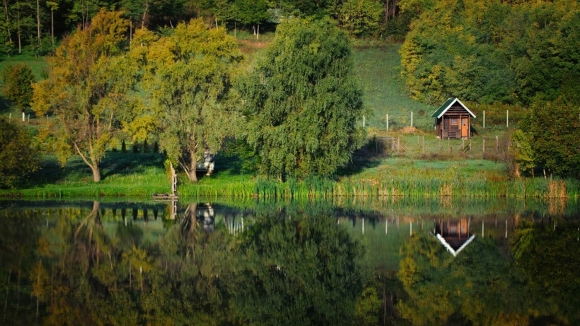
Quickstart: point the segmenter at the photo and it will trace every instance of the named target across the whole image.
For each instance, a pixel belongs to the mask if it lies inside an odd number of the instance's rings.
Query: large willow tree
[[[274,41],[267,49],[255,68],[244,81],[241,90],[249,123],[247,138],[259,157],[262,173],[281,178],[314,175],[330,176],[350,161],[352,152],[361,145],[364,138],[363,132],[356,127],[356,122],[361,118],[363,109],[362,92],[354,77],[351,45],[348,36],[328,20],[315,21],[294,19],[279,25]]]
[[[167,36],[157,38],[152,32],[139,31],[135,38],[131,56],[142,64],[144,87],[148,95],[144,108],[147,115],[155,118],[154,124],[158,127],[161,148],[165,151],[172,162],[182,167],[191,181],[197,181],[196,166],[206,150],[217,152],[227,136],[231,135],[240,124],[241,114],[237,114],[232,105],[232,84],[239,64],[243,57],[234,38],[227,35],[225,29],[219,28],[210,29],[200,19],[180,24]],[[148,125],[141,114],[138,120],[133,121],[130,128],[138,129],[137,124]]]
[[[63,165],[71,154],[78,154],[90,168],[95,182],[101,181],[100,163],[110,142],[119,130],[118,116],[121,109],[127,106],[130,98],[126,96],[133,89],[134,81],[128,73],[124,47],[127,43],[126,36],[130,21],[122,18],[123,12],[110,12],[103,10],[93,18],[90,25],[77,31],[64,39],[54,55],[48,58],[49,70],[48,78],[33,85],[34,91],[32,106],[37,115],[42,116],[50,112],[54,115],[52,131],[56,139],[56,151]]]

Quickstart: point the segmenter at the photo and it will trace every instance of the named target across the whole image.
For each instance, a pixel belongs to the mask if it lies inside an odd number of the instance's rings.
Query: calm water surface
[[[194,202],[70,201],[0,201],[0,325],[161,325],[471,325],[580,325],[580,204],[568,201],[467,200],[394,198],[380,199],[330,201],[221,201],[201,199]]]

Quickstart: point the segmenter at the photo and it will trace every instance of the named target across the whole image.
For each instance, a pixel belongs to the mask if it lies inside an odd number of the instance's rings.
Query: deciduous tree
[[[110,140],[114,138],[119,129],[117,116],[121,108],[128,107],[131,100],[128,95],[135,82],[128,70],[129,66],[123,50],[127,43],[125,34],[128,27],[128,20],[122,18],[123,12],[102,11],[92,19],[91,25],[77,31],[65,39],[56,51],[55,55],[49,58],[49,78],[34,85],[33,108],[38,115],[43,115],[49,111],[55,115],[53,131],[58,141],[58,152],[62,165],[73,152],[79,155],[92,170],[94,182],[101,181],[100,164]]]
[[[135,46],[132,56],[138,56],[145,66],[144,87],[151,96],[146,102],[150,104],[148,112],[157,117],[156,123],[159,131],[161,149],[165,151],[173,163],[178,164],[184,169],[191,181],[197,181],[196,166],[206,150],[216,152],[220,149],[225,138],[233,134],[242,121],[241,116],[234,108],[232,101],[232,82],[236,74],[237,67],[243,58],[234,38],[227,35],[225,29],[219,28],[209,29],[200,19],[178,25],[169,36],[157,38],[150,33],[144,32],[140,37],[143,41],[144,46]],[[140,40],[136,38],[136,44],[141,44]]]
[[[282,179],[289,176],[302,177],[309,175],[332,176],[338,168],[347,164],[350,160],[352,152],[361,145],[364,138],[363,133],[356,125],[363,113],[362,92],[354,77],[350,42],[347,35],[328,20],[315,21],[295,19],[280,25],[273,42],[255,68],[242,84],[242,95],[248,117],[252,122],[248,134],[248,140],[259,156],[262,172]]]

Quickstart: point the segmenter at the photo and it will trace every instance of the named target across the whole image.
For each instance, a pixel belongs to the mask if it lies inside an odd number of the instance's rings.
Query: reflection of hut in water
[[[465,218],[460,219],[448,220],[443,221],[441,220],[435,223],[435,235],[437,238],[454,257],[467,246],[476,236],[469,231],[469,221]]]

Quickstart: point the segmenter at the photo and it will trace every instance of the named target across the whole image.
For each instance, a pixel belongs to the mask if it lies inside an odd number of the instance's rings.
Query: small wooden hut
[[[458,98],[449,98],[446,102],[437,109],[431,116],[435,118],[435,122],[437,137],[442,139],[453,138],[471,138],[472,131],[471,128],[471,119],[476,117]]]

